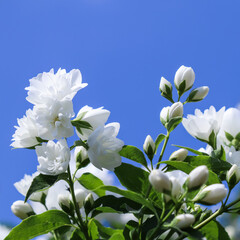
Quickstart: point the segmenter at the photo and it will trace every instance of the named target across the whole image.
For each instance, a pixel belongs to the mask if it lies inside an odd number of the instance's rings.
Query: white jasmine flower
[[[169,158],[170,161],[184,161],[186,158],[188,154],[188,150],[184,149],[182,149],[182,148],[178,150],[173,152]]]
[[[222,122],[223,116],[225,109],[225,107],[223,107],[217,112],[213,106],[209,107],[211,108],[205,110],[203,114],[199,109],[195,109],[195,115],[187,115],[187,118],[183,118],[182,124],[189,134],[196,138],[201,139],[199,140],[209,141],[209,137],[213,130],[216,135],[217,135],[220,129]]]
[[[7,227],[7,226],[0,224],[0,240],[4,240],[6,236],[10,233],[10,228]]]
[[[32,147],[38,144],[40,144],[39,143],[36,137],[38,137],[38,128],[36,122],[35,114],[32,109],[28,109],[26,112],[26,116],[23,116],[23,118],[17,120],[19,126],[15,126],[16,130],[13,136],[12,141],[13,141],[11,145],[12,147],[17,148],[25,148]]]
[[[95,109],[86,105],[82,108],[80,110],[77,115],[76,120],[79,119],[82,121],[86,121],[87,122],[91,125],[92,129],[85,129],[83,128],[81,129],[82,133],[79,133],[77,130],[76,132],[80,139],[81,138],[83,140],[87,140],[90,134],[96,129],[101,126],[103,127],[104,125],[107,121],[110,114],[110,111],[107,110],[102,107]]]
[[[226,150],[226,160],[232,164],[232,165],[236,164],[240,169],[240,151],[236,151],[234,147],[230,147],[230,149],[229,147],[227,152]]]
[[[169,89],[171,93],[172,89],[172,86],[170,82],[168,81],[163,77],[161,77],[159,88],[161,92],[167,95],[169,94],[168,88]]]
[[[74,69],[67,73],[65,69],[60,69],[54,74],[53,68],[48,72],[44,72],[31,79],[30,80],[30,86],[25,89],[28,90],[28,96],[26,99],[31,103],[35,105],[40,105],[48,103],[49,99],[62,100],[72,100],[76,93],[81,89],[87,86],[87,84],[82,82],[82,77],[80,72],[78,69]]]
[[[14,183],[14,185],[18,192],[24,196],[26,196],[27,193],[31,185],[34,178],[40,174],[37,172],[36,172],[32,174],[32,176],[25,174],[23,179],[22,179],[18,182]],[[30,200],[35,201],[40,201],[43,195],[43,194],[47,195],[47,191],[49,190],[45,190],[45,191],[36,192],[32,194],[31,195],[29,198]]]
[[[74,130],[72,125],[71,123],[71,119],[74,115],[72,101],[66,100],[65,101],[61,101],[49,100],[49,102],[45,105],[41,105],[34,107],[34,109],[36,113],[36,120],[39,125],[39,136],[43,139],[49,140],[65,138],[72,136],[74,134]]]
[[[226,110],[223,117],[221,129],[219,133],[219,136],[223,142],[228,143],[229,143],[229,140],[226,138],[225,133],[226,132],[230,134],[235,138],[238,133],[240,133],[240,110],[236,108],[230,108]]]
[[[197,167],[190,172],[188,180],[188,187],[189,189],[196,188],[201,186],[207,182],[209,176],[209,172],[207,167],[204,165]]]
[[[119,152],[122,148],[124,144],[125,143],[121,140],[116,138],[117,135],[119,131],[120,125],[119,123],[113,123],[109,124],[104,127],[98,127],[89,137],[87,142],[89,147],[88,151],[88,155],[91,162],[94,166],[100,169],[105,168],[109,170],[112,170],[117,167],[121,165],[121,157],[119,154]]]
[[[39,166],[37,167],[39,172],[43,174],[50,175],[57,175],[66,171],[70,160],[70,150],[65,139],[62,139],[56,143],[52,141],[50,141],[47,143],[43,143],[42,146],[38,146],[36,147],[36,151],[38,158]]]

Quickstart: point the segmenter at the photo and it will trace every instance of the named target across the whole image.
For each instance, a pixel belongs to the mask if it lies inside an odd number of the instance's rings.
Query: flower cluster
[[[160,111],[160,122],[165,133],[160,133],[155,140],[148,134],[143,144],[143,151],[134,146],[124,145],[123,141],[117,138],[120,127],[118,122],[107,123],[110,112],[102,107],[95,109],[89,106],[82,106],[74,119],[73,98],[79,90],[87,86],[82,80],[80,70],[73,70],[68,73],[60,68],[55,74],[53,70],[47,73],[43,73],[30,80],[30,86],[26,88],[28,92],[27,99],[34,107],[26,111],[26,115],[18,121],[11,146],[15,148],[35,149],[39,165],[33,176],[25,175],[23,179],[13,185],[25,197],[25,201],[15,201],[11,207],[12,211],[18,218],[26,220],[12,230],[6,238],[6,240],[19,236],[29,239],[45,233],[52,233],[55,239],[81,239],[85,240],[100,239],[181,239],[201,239],[205,237],[216,240],[216,232],[223,234],[224,239],[230,238],[216,218],[224,213],[240,213],[239,198],[229,203],[231,192],[240,180],[240,110],[234,108],[217,110],[212,106],[203,112],[196,108],[195,115],[184,116],[186,104],[203,100],[209,92],[209,88],[205,86],[192,89],[195,82],[195,73],[191,67],[181,66],[177,71],[174,78],[174,86],[162,76],[160,83],[160,92],[171,104]],[[206,149],[197,150],[175,144],[179,149],[171,153],[167,160],[165,152],[171,134],[181,123],[188,133],[198,140],[207,144]],[[107,171],[113,171],[123,187],[113,186],[113,176]],[[75,131],[78,138],[72,146],[68,146],[67,138],[73,136]],[[108,220],[111,215],[114,220],[110,222],[112,229],[105,227],[101,220]],[[216,204],[222,205],[214,212],[207,206]],[[174,100],[173,87],[179,96]],[[125,157],[131,162],[122,162],[121,157]],[[183,96],[190,90],[188,96],[182,101]]]

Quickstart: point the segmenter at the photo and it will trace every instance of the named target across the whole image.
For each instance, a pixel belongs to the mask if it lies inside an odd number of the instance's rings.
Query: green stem
[[[208,218],[196,226],[195,225],[194,229],[198,229],[202,227],[208,223],[212,220],[216,218],[218,216],[224,212],[224,208],[222,207],[220,208],[213,214]]]
[[[156,169],[158,169],[160,167],[160,163],[162,159],[164,153],[169,139],[170,134],[168,131],[167,134],[165,138],[164,144],[161,151],[157,165]]]
[[[70,190],[72,197],[73,202],[75,209],[80,225],[81,229],[83,232],[87,240],[90,240],[91,239],[88,234],[88,230],[84,222],[83,221],[83,220],[80,213],[80,209],[77,203],[74,190],[74,184],[71,176],[70,167],[68,166],[69,183]]]

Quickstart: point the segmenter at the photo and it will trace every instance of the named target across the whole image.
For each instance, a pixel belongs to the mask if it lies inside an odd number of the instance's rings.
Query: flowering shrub
[[[83,106],[74,119],[72,99],[79,90],[87,86],[82,80],[80,70],[73,70],[68,73],[64,70],[45,72],[30,80],[30,86],[25,89],[29,92],[27,99],[34,107],[26,111],[26,115],[19,119],[12,141],[11,147],[34,149],[39,163],[36,173],[31,176],[25,175],[22,180],[14,184],[16,188],[26,199],[14,202],[11,208],[13,213],[23,221],[10,232],[5,240],[27,240],[47,233],[51,234],[53,239],[88,239],[125,239],[129,240],[136,239],[203,239],[230,239],[226,231],[215,218],[224,213],[238,213],[240,198],[229,203],[229,196],[240,179],[240,111],[234,108],[217,110],[212,106],[203,113],[196,108],[195,115],[188,115],[184,118],[184,104],[203,100],[210,90],[205,86],[192,89],[185,101],[181,101],[182,96],[194,86],[195,74],[192,68],[181,66],[176,73],[174,82],[178,95],[177,101],[173,101],[173,85],[162,76],[160,83],[160,92],[172,105],[163,108],[160,113],[160,121],[164,128],[164,133],[160,133],[155,141],[149,134],[143,143],[143,151],[133,146],[127,145],[117,137],[120,127],[119,122],[107,123],[110,112],[102,107],[95,109],[89,106]],[[178,146],[179,150],[173,152],[167,161],[163,161],[163,156],[172,132],[180,123],[193,137],[207,144],[206,149],[195,150],[189,147]],[[112,214],[118,215],[112,227],[106,227],[102,221]],[[113,186],[110,179],[109,170],[113,172],[119,180],[122,187]],[[74,135],[74,129],[78,138],[71,147],[66,139]],[[206,206],[220,203],[219,207],[214,213]],[[123,162],[121,157],[129,159],[132,164]],[[128,216],[126,221],[122,225],[123,216]],[[160,155],[156,151],[161,147]]]

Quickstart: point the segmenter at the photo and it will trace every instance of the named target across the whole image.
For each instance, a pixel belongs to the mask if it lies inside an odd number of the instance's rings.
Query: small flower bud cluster
[[[191,67],[187,67],[182,65],[176,72],[174,80],[174,84],[178,92],[179,98],[187,91],[191,89],[194,83],[195,79],[195,74],[192,68]],[[195,102],[203,100],[207,95],[209,91],[209,89],[207,86],[203,86],[192,90],[187,99],[186,102]],[[163,77],[162,77],[160,81],[160,86],[159,88],[162,95],[163,96],[167,99],[173,103],[174,103],[173,99],[172,98],[172,84]]]

